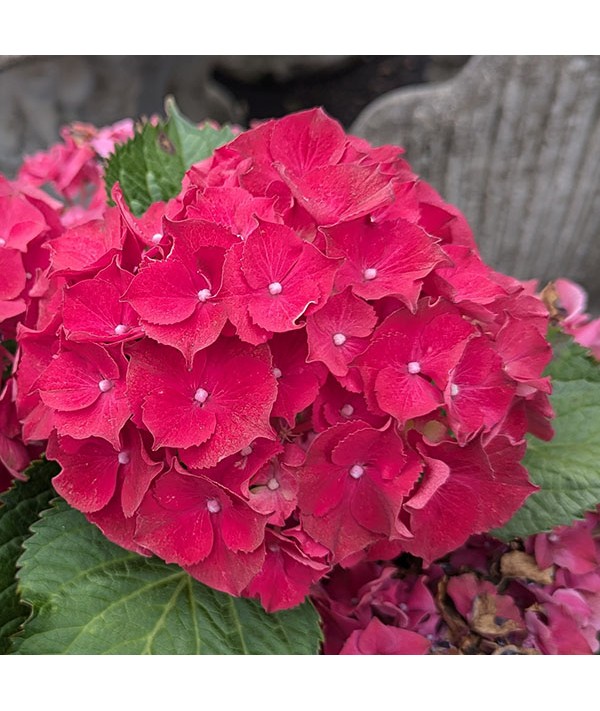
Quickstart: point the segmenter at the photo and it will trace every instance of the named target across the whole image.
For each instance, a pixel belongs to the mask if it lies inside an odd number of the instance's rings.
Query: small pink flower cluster
[[[561,278],[554,281],[551,285],[555,294],[554,304],[558,311],[558,315],[562,329],[572,336],[574,340],[582,346],[589,349],[596,359],[600,361],[600,318],[593,319],[586,311],[587,305],[587,294],[581,286],[567,279]]]
[[[363,562],[348,570],[338,568],[315,590],[313,598],[322,616],[325,636],[324,654],[595,654],[600,648],[600,513],[589,513],[583,521],[527,538],[520,550],[485,536],[475,536],[446,559],[421,570],[416,559],[401,558],[397,566]]]
[[[180,196],[166,204],[156,203],[139,219],[131,214],[117,185],[112,192],[116,205],[92,221],[76,220],[65,232],[45,235],[49,267],[40,270],[38,298],[19,329],[18,410],[25,442],[48,440],[47,456],[58,461],[63,471],[54,481],[57,491],[121,546],[177,563],[206,584],[233,594],[259,597],[269,611],[299,604],[313,584],[337,563],[392,558],[402,549],[431,561],[464,543],[468,536],[504,524],[534,489],[522,464],[526,431],[550,438],[549,380],[541,375],[552,354],[545,339],[548,311],[527,285],[493,271],[482,262],[465,219],[413,173],[396,146],[375,147],[348,135],[319,109],[264,123],[238,137],[187,173]]]
[[[0,175],[0,343],[15,338],[18,324],[33,328],[44,321],[50,286],[47,273],[50,261],[47,244],[62,233],[66,227],[100,217],[104,214],[106,200],[100,159],[111,153],[115,144],[133,136],[133,121],[126,120],[100,130],[88,124],[75,124],[62,130],[63,142],[54,146],[48,151],[26,158],[15,181],[9,181]],[[8,487],[13,477],[21,478],[32,457],[40,454],[39,446],[25,446],[21,440],[21,429],[15,407],[14,378],[2,378],[2,372],[12,370],[13,356],[0,345],[0,492]]]
[[[100,128],[84,123],[73,123],[61,130],[62,143],[55,144],[47,151],[42,151],[26,158],[18,174],[17,183],[23,189],[49,187],[62,203],[55,206],[59,210],[61,225],[69,227],[103,217],[106,206],[106,193],[104,185],[102,159],[106,159],[113,151],[116,144],[122,143],[134,136],[133,120],[125,119],[110,126]]]

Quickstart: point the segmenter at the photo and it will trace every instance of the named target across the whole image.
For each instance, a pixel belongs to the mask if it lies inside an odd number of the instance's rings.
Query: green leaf
[[[23,635],[15,639],[18,654],[316,654],[321,640],[318,616],[310,602],[281,613],[267,614],[256,601],[236,598],[213,590],[196,581],[178,567],[126,551],[109,542],[97,528],[87,522],[83,515],[60,500],[54,508],[46,512],[34,527],[34,535],[27,540],[21,560],[19,577],[22,596],[33,605],[34,615],[26,624]]]
[[[545,375],[550,375],[553,379],[558,381],[587,380],[593,382],[600,382],[600,364],[591,356],[589,351],[573,341],[571,337],[563,333],[552,338],[553,348],[553,359],[545,371]]]
[[[176,149],[176,153],[182,158],[186,170],[195,163],[211,155],[215,149],[231,141],[234,137],[230,127],[226,125],[219,129],[206,126],[201,129],[183,116],[179,110],[173,97],[168,97],[165,102],[165,110],[169,119],[166,125],[166,132]]]
[[[16,576],[18,559],[22,552],[22,545],[29,532],[29,528],[37,519],[41,511],[48,507],[50,499],[55,495],[50,483],[50,478],[58,473],[58,468],[55,464],[44,461],[36,461],[27,470],[28,481],[17,481],[9,491],[0,496],[0,654],[5,654],[9,647],[9,637],[16,632],[28,615],[27,608],[21,604],[17,591]]]
[[[524,537],[581,519],[586,511],[594,510],[600,500],[600,366],[577,343],[561,341],[555,347],[555,357],[546,372],[553,376],[553,393],[550,399],[557,414],[553,424],[555,436],[551,441],[546,442],[530,437],[524,463],[532,481],[542,489],[532,495],[505,526],[491,533],[505,541],[515,537]]]
[[[210,156],[216,148],[232,140],[234,136],[228,125],[218,129],[206,124],[199,128],[181,115],[173,98],[167,98],[165,107],[168,119],[153,125],[147,122],[138,126],[134,138],[116,147],[105,167],[105,184],[110,204],[113,184],[119,181],[126,202],[135,215],[142,215],[153,202],[169,200],[180,192],[184,174],[192,165]]]

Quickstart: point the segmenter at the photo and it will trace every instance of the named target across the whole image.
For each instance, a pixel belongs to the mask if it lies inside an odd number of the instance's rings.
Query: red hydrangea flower
[[[350,564],[412,552],[432,561],[477,533],[506,522],[533,489],[521,464],[527,431],[549,438],[549,381],[541,374],[551,354],[544,337],[549,315],[531,286],[496,273],[482,262],[465,218],[415,175],[396,146],[377,147],[350,136],[319,108],[257,125],[190,169],[176,198],[153,204],[142,217],[133,215],[118,184],[112,187],[113,208],[105,205],[98,158],[129,133],[130,123],[100,131],[80,124],[64,134],[64,144],[27,162],[15,184],[0,180],[0,201],[5,206],[0,229],[0,321],[3,337],[19,334],[18,368],[10,402],[22,427],[22,440],[48,442],[47,454],[61,464],[55,488],[118,545],[178,563],[200,581],[233,594],[257,597],[272,611],[297,604],[338,561]],[[354,620],[349,650],[427,649],[427,596],[419,584],[411,587],[423,608],[399,635],[384,615],[405,619],[388,586],[380,624]],[[51,182],[59,199],[49,198],[38,187]]]
[[[249,192],[239,187],[220,186],[218,187],[208,187],[203,190],[192,188],[186,195],[184,199],[187,204],[187,217],[192,218],[197,217],[205,222],[206,226],[219,225],[232,235],[241,239],[246,239],[256,228],[260,219],[273,223],[277,218],[273,203],[273,198],[267,197],[255,197]]]
[[[377,330],[368,349],[356,362],[365,383],[365,393],[369,405],[393,416],[401,423],[405,423],[408,419],[427,414],[438,409],[443,400],[442,393],[448,383],[450,372],[457,366],[469,339],[475,334],[474,328],[464,320],[457,309],[442,301],[432,304],[424,299],[415,314],[403,308],[389,316]]]
[[[270,341],[269,345],[273,359],[273,373],[277,379],[278,390],[277,399],[273,406],[272,416],[284,418],[290,427],[294,427],[296,416],[311,405],[315,400],[326,377],[327,370],[323,364],[316,362],[308,362],[307,341],[303,332],[292,331],[284,334],[275,334]]]
[[[304,453],[297,445],[288,444],[280,457],[274,456],[246,480],[246,493],[251,507],[258,512],[269,514],[269,523],[278,526],[285,526],[285,522],[295,510],[298,502],[298,491],[299,485],[296,472],[298,467],[304,460]],[[280,454],[279,450],[273,454]]]
[[[367,348],[371,334],[377,322],[377,316],[373,308],[364,301],[353,296],[349,289],[330,298],[326,305],[315,313],[307,315],[306,330],[309,348],[308,361],[321,361],[326,364],[332,374],[336,376],[345,376],[348,372],[350,363]]]
[[[79,276],[97,273],[99,269],[108,265],[117,253],[122,243],[122,237],[117,208],[110,209],[103,220],[94,220],[68,230],[59,237],[50,242],[52,273],[58,275]]]
[[[347,286],[351,286],[353,292],[364,299],[380,299],[386,296],[395,296],[414,311],[422,285],[422,278],[436,268],[449,260],[427,233],[420,227],[404,219],[382,222],[370,222],[363,219],[339,225],[326,230],[330,253],[335,256],[344,257],[344,261],[336,276],[336,288],[341,291]]]
[[[481,430],[488,431],[503,419],[513,399],[516,389],[505,373],[502,360],[491,345],[481,338],[470,340],[467,345],[460,361],[453,370],[444,394],[450,425],[461,444]]]
[[[133,278],[114,261],[112,264],[98,272],[97,276],[91,279],[85,279],[64,290],[63,315],[63,324],[70,340],[87,341],[106,344],[139,338],[142,334],[136,314],[121,298]]]
[[[280,531],[267,529],[266,538],[266,557],[262,569],[253,579],[246,592],[251,596],[259,597],[264,608],[270,612],[288,608],[301,603],[309,593],[311,587],[330,567],[326,562],[329,552],[327,548],[311,540],[301,528]]]
[[[271,332],[284,332],[300,327],[297,322],[311,304],[323,304],[330,295],[337,262],[326,257],[312,245],[302,241],[288,226],[262,223],[244,242],[233,246],[228,253],[226,264],[226,276],[229,292],[229,317],[238,329],[240,337],[247,340],[252,337],[252,325]],[[246,331],[249,321],[250,334]]]
[[[74,342],[66,343],[39,378],[37,385],[43,404],[54,411],[54,425],[59,435],[68,435],[76,439],[83,439],[96,436],[106,440],[118,448],[119,444],[119,433],[130,415],[129,407],[126,396],[125,377],[126,362],[120,350],[108,350],[99,345],[91,343],[78,343]]]
[[[510,517],[509,511],[515,511],[536,488],[529,481],[526,470],[518,463],[524,452],[524,443],[517,447],[503,437],[497,437],[485,446],[479,441],[475,440],[464,446],[451,442],[444,442],[421,449],[426,466],[424,478],[406,504],[406,509],[410,514],[410,529],[414,537],[405,541],[405,549],[429,562],[464,543],[472,532],[484,532],[503,525]]]
[[[120,473],[122,480],[120,495],[123,514],[130,518],[138,508],[152,481],[162,468],[162,464],[151,460],[145,449],[138,430],[131,424],[122,430],[120,446],[116,449],[103,439],[89,438],[83,441],[65,437],[58,438],[53,432],[48,443],[47,456],[58,461],[63,471],[52,481],[56,490],[67,502],[72,503],[85,513],[96,512],[106,507],[115,494]]]
[[[316,109],[297,113],[283,118],[273,124],[270,140],[270,152],[275,164],[282,166],[294,175],[301,176],[313,169],[339,162],[345,152],[347,140],[344,132],[340,125],[333,121],[321,110]]]
[[[230,339],[224,339],[196,354],[191,370],[187,368],[183,356],[176,350],[148,341],[131,348],[128,376],[128,395],[136,422],[147,428],[153,436],[155,450],[161,447],[182,448],[182,458],[189,466],[202,467],[214,466],[221,459],[247,446],[256,437],[274,438],[268,419],[277,391],[276,379],[272,372],[270,353],[267,348],[253,348]]]
[[[330,375],[314,402],[312,410],[313,426],[316,432],[324,431],[330,426],[350,420],[360,420],[369,424],[374,427],[382,427],[389,418],[385,415],[377,415],[370,411],[362,394],[352,392],[343,387],[337,380]]]
[[[146,498],[140,512],[137,531],[137,540],[143,544],[147,539],[159,555],[169,562],[191,565],[206,559],[212,551],[215,537],[222,537],[224,543],[231,551],[253,552],[263,542],[266,517],[255,512],[242,499],[215,482],[205,477],[178,470],[177,465],[154,482],[150,496]]]
[[[234,238],[226,232],[198,221],[194,224],[201,239],[174,250],[167,260],[148,262],[133,279],[124,298],[139,314],[145,333],[158,342],[179,349],[190,363],[197,352],[210,345],[218,338],[228,318],[221,291],[225,253]]]
[[[330,549],[338,561],[383,538],[396,538],[406,531],[399,519],[402,503],[414,485],[420,473],[420,463],[410,450],[406,451],[402,441],[391,428],[377,430],[359,421],[334,426],[316,437],[308,451],[306,460],[300,472],[299,504],[303,514],[301,519],[304,529],[318,541]]]

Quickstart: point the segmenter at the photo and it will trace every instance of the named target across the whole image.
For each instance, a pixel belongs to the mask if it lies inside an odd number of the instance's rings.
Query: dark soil
[[[286,81],[277,80],[272,75],[253,82],[243,81],[220,70],[215,71],[214,78],[234,95],[245,111],[244,121],[282,116],[292,112],[315,106],[321,106],[348,128],[367,104],[388,91],[410,84],[418,84],[427,81],[426,70],[431,61],[430,56],[364,56],[352,57],[336,70],[323,70],[298,76]]]

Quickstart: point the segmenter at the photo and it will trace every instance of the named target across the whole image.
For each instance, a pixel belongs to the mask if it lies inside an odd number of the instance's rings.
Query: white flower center
[[[280,294],[282,291],[282,287],[281,283],[277,282],[271,282],[273,283],[269,284],[268,289],[269,293],[274,296]]]
[[[129,463],[130,461],[130,457],[129,453],[125,451],[122,451],[118,453],[118,460],[120,464],[124,465]]]
[[[372,280],[376,278],[377,276],[377,269],[375,268],[366,268],[363,272],[363,276],[365,280]]]
[[[417,374],[421,372],[421,366],[419,362],[415,361],[410,361],[407,366],[408,370],[409,373],[413,374]]]
[[[123,324],[118,324],[114,329],[114,333],[117,335],[123,335],[127,333],[129,329],[129,327]]]
[[[451,396],[456,396],[459,392],[459,388],[456,384],[452,383],[450,388]]]
[[[267,546],[268,550],[275,553],[279,551],[280,550],[280,546],[279,545],[275,543],[272,543]]]
[[[245,457],[250,456],[251,453],[252,455],[253,450],[251,446],[249,445],[240,450],[240,452],[241,456]]]
[[[200,403],[204,403],[207,399],[209,395],[209,393],[203,388],[198,388],[194,396],[195,401],[196,401]]]
[[[558,535],[554,533],[550,533],[547,538],[551,543],[555,543],[559,540],[559,536]]]
[[[156,233],[152,236],[151,241],[155,244],[159,244],[161,241],[163,237],[164,236],[160,233]]]
[[[272,373],[276,379],[278,379],[282,377],[282,372],[279,368],[275,367],[272,369]]]
[[[3,247],[7,244],[6,239],[0,237],[0,247]]]
[[[340,413],[343,417],[348,418],[352,416],[354,412],[354,407],[350,404],[346,404],[340,409]]]
[[[108,379],[102,379],[98,384],[98,386],[101,392],[105,393],[109,391],[113,388],[113,384],[114,385],[112,381]]]
[[[206,506],[209,512],[215,514],[220,512],[221,510],[221,506],[218,500],[213,498],[212,499],[208,499],[206,503]]]
[[[204,302],[209,299],[212,295],[210,290],[206,288],[201,290],[199,290],[197,295],[200,302]]]
[[[272,477],[267,483],[267,488],[272,491],[273,491],[277,490],[280,486],[280,484],[275,477]]]
[[[359,479],[364,473],[364,467],[358,464],[354,464],[350,469],[349,472],[350,476],[354,478],[355,479]]]
[[[345,335],[341,333],[335,333],[333,336],[333,341],[336,346],[341,346],[345,343],[347,339]]]

